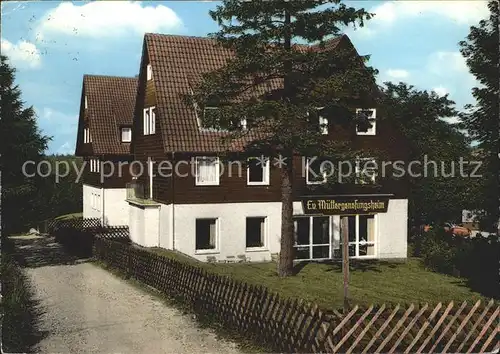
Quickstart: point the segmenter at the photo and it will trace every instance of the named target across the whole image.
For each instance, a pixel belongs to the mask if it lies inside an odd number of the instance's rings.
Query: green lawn
[[[55,220],[65,220],[75,218],[79,218],[83,216],[83,212],[79,212],[77,213],[67,214],[56,217]]]
[[[352,262],[350,283],[349,287],[351,302],[364,305],[374,303],[431,303],[482,299],[481,294],[473,292],[467,287],[465,280],[428,271],[421,264],[420,260],[413,258],[403,262],[369,261]],[[152,248],[153,252],[162,254],[200,266],[211,272],[229,276],[257,285],[263,285],[287,297],[299,298],[316,303],[324,308],[340,308],[343,303],[343,278],[341,264],[330,264],[310,263],[303,266],[296,276],[282,279],[276,276],[276,263],[216,264],[201,263],[173,252]]]

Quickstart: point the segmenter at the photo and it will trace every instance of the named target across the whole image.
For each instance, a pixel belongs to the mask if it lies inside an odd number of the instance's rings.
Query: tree
[[[490,14],[488,19],[480,21],[478,26],[472,26],[466,40],[460,42],[461,52],[465,59],[470,71],[480,83],[479,87],[474,87],[472,92],[477,104],[466,106],[467,111],[461,115],[461,127],[467,130],[471,137],[478,142],[478,147],[481,151],[484,166],[483,170],[482,197],[480,209],[484,210],[486,216],[482,221],[487,231],[496,232],[500,216],[500,193],[499,189],[500,179],[500,125],[499,99],[500,95],[499,84],[500,79],[499,56],[499,5],[497,1],[489,1],[488,6]]]
[[[35,113],[32,107],[24,108],[24,104],[21,100],[21,92],[18,86],[14,84],[15,76],[15,69],[11,67],[6,56],[1,55],[0,60],[0,146],[2,178],[2,218],[4,234],[20,230],[27,225],[30,220],[36,216],[36,211],[31,207],[38,191],[37,184],[40,180],[25,176],[22,171],[22,167],[25,161],[30,161],[38,162],[42,157],[50,138],[42,135],[37,126]]]
[[[416,178],[410,178],[409,217],[415,226],[424,223],[440,223],[456,219],[461,213],[462,209],[470,207],[477,189],[478,178],[468,178],[474,170],[474,166],[469,164],[463,164],[463,176],[459,168],[460,157],[466,162],[471,160],[470,140],[453,124],[447,122],[442,118],[452,118],[458,115],[454,102],[449,99],[448,95],[440,96],[435,93],[416,89],[411,85],[401,82],[397,84],[386,81],[382,89],[383,93],[380,105],[387,119],[400,128],[412,146],[410,160],[424,162],[427,155],[427,161],[436,161],[438,174],[434,176],[433,165],[429,164],[430,175],[424,176],[424,166],[412,167],[413,172],[421,173],[422,177]],[[442,172],[453,175],[448,177],[443,177]],[[442,170],[442,163],[446,167]],[[454,170],[450,167],[455,164]]]
[[[263,153],[271,158],[280,156],[287,163],[281,169],[281,190],[282,212],[281,247],[277,271],[280,276],[292,275],[294,254],[293,209],[293,157],[297,155],[308,156],[334,156],[340,158],[348,153],[345,144],[322,139],[318,114],[330,121],[338,120],[345,124],[357,124],[363,129],[368,129],[370,124],[365,113],[356,115],[353,107],[372,107],[376,89],[373,76],[376,71],[365,65],[369,57],[360,57],[348,39],[344,37],[341,46],[332,45],[342,28],[350,24],[363,26],[364,21],[370,19],[371,15],[363,9],[348,7],[340,1],[312,0],[243,1],[239,0],[224,0],[210,15],[221,27],[221,31],[210,35],[223,47],[232,51],[234,55],[223,68],[205,74],[187,99],[200,107],[207,106],[218,107],[215,114],[205,116],[203,124],[230,130],[229,139],[248,139],[242,155],[259,156]],[[240,129],[241,117],[246,118],[246,129]],[[312,46],[299,45],[298,41],[316,45]]]

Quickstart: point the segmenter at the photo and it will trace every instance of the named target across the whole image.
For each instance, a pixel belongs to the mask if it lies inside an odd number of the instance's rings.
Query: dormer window
[[[320,131],[322,135],[327,135],[328,133],[328,119],[320,115],[319,116],[319,121]]]
[[[85,96],[84,99],[84,106],[86,110],[88,107],[87,96]]]
[[[147,67],[147,81],[149,81],[153,79],[152,68],[151,64],[148,64]]]
[[[143,110],[143,129],[144,135],[150,135],[155,134],[155,126],[156,122],[155,115],[155,107],[148,107]]]
[[[84,143],[90,143],[92,142],[89,128],[84,128]]]
[[[242,120],[241,118],[240,125],[240,126],[242,130],[246,130],[247,128],[247,121],[244,117]]]
[[[132,131],[131,127],[122,127],[121,130],[121,142],[127,142],[125,143],[131,142],[132,132]]]
[[[367,109],[359,108],[357,109],[356,110],[356,115],[364,114],[368,120],[371,126],[365,131],[358,124],[356,127],[356,131],[357,135],[376,135],[376,110],[375,108]]]

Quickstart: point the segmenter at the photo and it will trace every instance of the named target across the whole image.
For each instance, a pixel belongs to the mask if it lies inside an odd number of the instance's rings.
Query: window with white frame
[[[354,215],[352,216],[343,216],[340,218],[347,218],[347,226],[349,257],[374,257],[376,254],[376,238],[377,234],[376,221],[376,215]],[[339,249],[336,252],[336,256],[341,257],[342,255],[342,245],[343,241],[341,237]],[[341,220],[340,235],[343,235],[342,222]]]
[[[196,185],[219,185],[219,167],[220,169],[219,160],[217,157],[212,157],[205,156],[201,157],[195,157],[196,171]]]
[[[328,119],[320,115],[319,116],[319,122],[320,130],[321,134],[326,135],[328,134]]]
[[[375,159],[371,158],[359,158],[356,160],[355,177],[355,184],[376,184],[377,168],[377,164]]]
[[[261,248],[265,247],[266,241],[266,217],[246,217],[246,248]]]
[[[248,159],[247,164],[247,185],[268,185],[270,177],[270,165],[269,158],[263,156],[259,157],[252,157]]]
[[[332,252],[332,240],[333,236],[332,227],[332,217],[328,216],[299,216],[294,218],[294,224],[295,244],[296,254],[295,252],[296,259],[302,260],[317,259],[327,259],[331,258]]]
[[[155,126],[156,122],[155,115],[155,107],[148,107],[143,110],[143,127],[144,135],[148,135],[155,134]]]
[[[213,251],[217,249],[218,229],[218,219],[214,218],[201,218],[196,220],[196,226],[195,243],[196,251]]]
[[[147,81],[149,81],[153,79],[152,67],[151,64],[147,64]]]
[[[328,171],[327,168],[327,162],[316,157],[307,158],[306,165],[306,183],[309,185],[319,184],[323,184],[327,182]]]
[[[371,126],[365,131],[362,131],[358,125],[356,127],[356,131],[357,135],[376,135],[376,110],[375,108],[367,109],[360,108],[356,109],[356,115],[362,115],[360,114],[366,115],[366,117]]]
[[[100,163],[98,159],[90,159],[90,172],[94,172],[96,173],[100,172]]]
[[[132,134],[132,128],[130,127],[122,127],[121,130],[121,141],[124,142],[131,142]]]
[[[84,143],[88,143],[92,142],[90,133],[90,129],[87,127],[85,128],[84,129]]]
[[[247,128],[247,122],[246,118],[242,118],[240,122],[240,127],[242,130],[246,130]]]

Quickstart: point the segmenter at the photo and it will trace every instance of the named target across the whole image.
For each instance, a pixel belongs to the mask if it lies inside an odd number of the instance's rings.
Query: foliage
[[[40,179],[26,177],[22,171],[23,164],[27,161],[40,161],[47,146],[49,138],[41,134],[37,126],[36,116],[32,107],[25,108],[21,98],[21,91],[15,83],[15,69],[11,67],[6,56],[1,55],[0,60],[0,94],[2,98],[0,102],[0,152],[1,158],[0,167],[2,171],[2,188],[3,206],[2,229],[7,233],[21,230],[37,214],[31,205],[38,194]]]
[[[40,192],[34,204],[34,208],[38,209],[37,218],[32,220],[32,222],[38,222],[65,214],[81,212],[83,203],[83,194],[81,177],[78,181],[78,173],[82,167],[82,159],[71,155],[67,156],[62,155],[58,156],[50,155],[45,158],[51,165],[51,174],[44,178],[41,183]],[[56,174],[56,164],[59,164],[60,173],[61,177],[57,181]],[[65,165],[70,166],[67,170]],[[65,177],[66,170],[68,173]]]
[[[33,344],[37,342],[38,333],[36,332],[37,313],[33,299],[33,290],[22,268],[15,262],[13,258],[2,249],[2,261],[0,266],[0,270],[2,281],[2,299],[1,303],[2,323],[2,349],[6,352],[31,352]],[[5,243],[4,240],[2,245],[3,247]]]
[[[500,158],[499,154],[500,150],[500,91],[499,86],[500,80],[499,61],[499,3],[491,0],[488,4],[490,15],[488,19],[481,20],[477,26],[472,26],[466,40],[460,42],[461,52],[465,59],[470,71],[479,82],[478,87],[473,87],[472,94],[476,101],[476,105],[466,105],[467,111],[460,115],[460,127],[467,130],[471,137],[478,142],[478,147],[481,152],[480,156],[484,164],[483,175],[480,194],[482,198],[478,203],[477,209],[483,209],[486,213],[482,221],[485,230],[497,232],[497,224],[500,219]]]
[[[318,114],[331,122],[335,120],[344,125],[357,124],[367,129],[370,124],[365,113],[355,114],[354,107],[373,107],[377,89],[372,76],[377,72],[364,64],[369,57],[360,57],[348,39],[344,36],[336,47],[328,41],[341,33],[342,28],[348,25],[361,25],[373,16],[364,10],[346,6],[341,1],[311,0],[248,1],[226,0],[209,14],[221,27],[220,31],[211,35],[223,47],[232,51],[236,55],[220,69],[205,74],[193,90],[193,95],[186,99],[202,108],[206,106],[217,107],[216,113],[204,116],[204,126],[229,129],[228,139],[235,139],[253,136],[252,140],[245,148],[244,155],[263,154],[272,157],[283,156],[288,164],[281,170],[282,210],[281,249],[278,271],[281,276],[292,275],[293,262],[292,185],[293,155],[298,153],[304,156],[340,156],[348,151],[345,145],[323,139]],[[299,43],[318,44],[318,50],[308,50]],[[241,129],[241,118],[246,118],[246,129]]]
[[[498,298],[500,281],[498,271],[498,255],[500,251],[500,245],[498,237],[492,234],[489,238],[478,236],[471,238],[455,237],[447,233],[443,230],[433,230],[414,236],[413,246],[414,252],[414,256],[421,257],[425,265],[429,268],[437,272],[463,277],[468,280],[468,284],[472,289],[481,293],[487,296]]]
[[[466,162],[475,160],[471,155],[470,140],[455,126],[442,119],[455,117],[459,114],[454,107],[454,102],[449,99],[448,95],[439,96],[435,93],[417,89],[410,85],[402,82],[397,84],[386,81],[380,106],[387,118],[400,128],[412,146],[410,161],[420,161],[423,165],[415,165],[411,168],[413,173],[420,173],[421,177],[410,177],[409,216],[414,225],[434,222],[438,224],[447,221],[454,220],[461,216],[461,210],[473,206],[473,200],[479,184],[479,178],[466,177],[473,173],[474,166],[470,164],[464,164],[462,173],[459,167],[460,159]],[[426,177],[424,164],[427,158],[429,162]],[[431,161],[435,161],[437,164],[436,175]],[[453,176],[447,177],[451,172],[455,172]],[[452,171],[452,164],[456,165]]]

